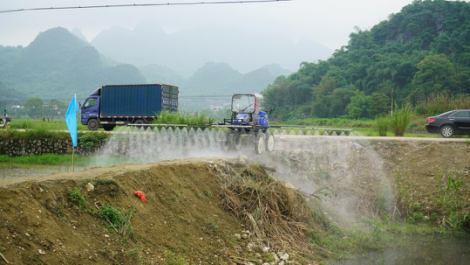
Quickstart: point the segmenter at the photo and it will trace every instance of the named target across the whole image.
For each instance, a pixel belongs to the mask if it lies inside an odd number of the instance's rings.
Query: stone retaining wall
[[[16,138],[14,139],[0,139],[0,155],[17,156],[39,155],[48,154],[72,154],[72,141],[67,139],[32,139]],[[84,146],[79,140],[78,145],[75,149],[75,153],[81,155],[89,155],[93,153],[98,149],[102,147],[105,141],[101,141],[93,143],[88,142]]]

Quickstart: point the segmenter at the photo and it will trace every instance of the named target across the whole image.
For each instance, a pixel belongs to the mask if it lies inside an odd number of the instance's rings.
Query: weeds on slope
[[[434,182],[424,183],[415,183],[410,178],[407,172],[397,172],[395,177],[397,185],[398,203],[400,205],[404,215],[410,224],[424,224],[437,225],[444,229],[459,230],[470,232],[470,210],[468,202],[469,186],[465,185],[465,181],[469,177],[460,176],[446,170],[440,170],[436,175]],[[426,189],[416,189],[415,185],[425,185]]]
[[[223,180],[222,191],[222,206],[231,212],[243,221],[248,229],[253,233],[256,238],[261,239],[266,238],[274,244],[278,244],[276,247],[303,254],[308,253],[314,253],[314,245],[308,239],[308,234],[313,232],[314,222],[311,209],[300,192],[286,187],[284,183],[271,179],[266,172],[266,168],[259,166],[251,166],[239,170],[239,172],[232,172]]]
[[[133,210],[127,211],[129,212],[124,212],[118,208],[110,204],[103,204],[100,208],[98,214],[100,218],[109,223],[109,227],[107,228],[114,229],[119,235],[126,236],[133,233],[130,224],[131,219],[133,215]]]

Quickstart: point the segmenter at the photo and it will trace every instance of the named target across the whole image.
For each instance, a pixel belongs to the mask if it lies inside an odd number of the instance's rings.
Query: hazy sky
[[[302,37],[307,36],[333,50],[347,44],[349,34],[354,31],[355,26],[367,29],[387,18],[389,14],[399,12],[402,7],[412,2],[412,0],[297,0],[290,2],[259,4],[211,5],[191,6],[138,7],[122,8],[108,8],[89,10],[37,11],[0,14],[0,45],[28,45],[36,36],[40,32],[50,28],[60,26],[70,29],[79,28],[90,41],[101,31],[116,26],[120,26],[130,29],[143,22],[159,23],[167,33],[199,27],[214,27],[229,30],[235,28],[251,32],[268,31],[272,34],[290,38],[294,41]],[[40,0],[1,0],[0,10],[36,7],[69,6],[108,4],[187,2],[198,2],[202,0]]]

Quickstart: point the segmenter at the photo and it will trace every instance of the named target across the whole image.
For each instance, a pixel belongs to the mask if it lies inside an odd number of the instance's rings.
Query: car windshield
[[[232,110],[233,112],[244,113],[253,113],[255,110],[255,96],[253,95],[234,95],[233,97],[232,106]]]

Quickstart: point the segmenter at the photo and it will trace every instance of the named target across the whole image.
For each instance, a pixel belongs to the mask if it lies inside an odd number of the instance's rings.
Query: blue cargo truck
[[[112,131],[117,125],[138,124],[147,124],[152,122],[160,112],[165,111],[176,112],[178,109],[178,98],[179,90],[176,86],[157,84],[145,84],[141,85],[104,85],[91,94],[85,101],[81,109],[81,123],[88,126],[89,129],[93,131],[102,127],[107,131]]]

